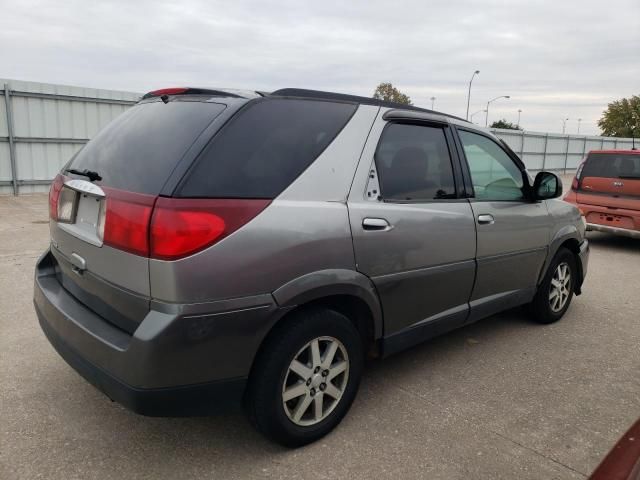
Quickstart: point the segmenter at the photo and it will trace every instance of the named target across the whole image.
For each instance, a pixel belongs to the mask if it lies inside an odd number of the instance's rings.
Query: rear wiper
[[[640,179],[640,176],[636,175],[620,175],[619,178],[624,179]]]
[[[79,170],[71,168],[64,171],[67,173],[69,173],[87,177],[92,182],[97,180],[98,181],[102,180],[102,178],[97,172],[86,169],[82,170]]]

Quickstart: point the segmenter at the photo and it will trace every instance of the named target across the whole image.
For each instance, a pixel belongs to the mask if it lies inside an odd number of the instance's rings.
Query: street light
[[[520,109],[518,109],[518,115],[517,126],[520,127],[520,122],[522,110]]]
[[[502,98],[509,99],[510,97],[509,95],[505,95],[503,96],[499,96],[495,98],[488,101],[487,104],[485,112],[486,116],[485,117],[485,128],[488,124],[488,115],[489,107],[490,103]]]
[[[580,127],[582,119],[580,118],[578,118],[577,134],[579,134],[580,130]]]
[[[566,122],[570,119],[567,117],[562,120],[563,123],[562,134],[565,134],[566,124]]]
[[[431,102],[431,110],[435,109],[434,108],[434,103],[436,99],[436,97],[432,97],[430,98]]]
[[[470,80],[468,90],[467,106],[466,115],[466,120],[470,119],[469,118],[469,111],[470,99],[471,87],[474,77],[480,73],[480,71],[476,70],[473,74]]]
[[[486,110],[482,109],[480,110],[479,110],[471,114],[470,119],[471,122],[474,123],[473,121],[473,117],[477,114],[482,112],[483,114],[485,111]]]

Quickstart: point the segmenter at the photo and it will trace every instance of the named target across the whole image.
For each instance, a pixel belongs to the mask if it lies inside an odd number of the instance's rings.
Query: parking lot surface
[[[451,333],[388,359],[370,364],[353,407],[336,431],[315,444],[292,451],[269,443],[252,429],[240,412],[204,418],[149,418],[130,413],[88,384],[59,357],[41,333],[32,305],[32,277],[35,261],[48,244],[47,195],[0,197],[0,479],[268,478],[395,478],[454,479],[458,478],[557,479],[585,478],[640,413],[640,241],[594,233],[589,235],[592,247],[589,274],[581,296],[576,298],[564,319],[549,327],[531,323],[519,308]]]

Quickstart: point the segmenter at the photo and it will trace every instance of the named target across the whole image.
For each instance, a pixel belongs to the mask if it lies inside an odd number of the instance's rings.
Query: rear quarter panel
[[[169,302],[192,303],[270,293],[287,283],[306,274],[327,269],[355,269],[355,265],[346,200],[363,147],[379,108],[361,105],[349,122],[316,161],[258,216],[233,234],[205,250],[189,257],[176,261],[150,260],[151,295],[154,299]]]

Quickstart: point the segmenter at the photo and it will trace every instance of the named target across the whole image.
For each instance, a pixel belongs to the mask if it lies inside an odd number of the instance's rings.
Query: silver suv
[[[587,270],[588,244],[578,208],[557,199],[563,189],[557,176],[543,171],[532,181],[519,158],[497,137],[463,120],[440,113],[371,99],[309,90],[287,89],[266,93],[176,88],[151,92],[102,131],[71,159],[52,184],[49,200],[51,244],[36,266],[34,303],[42,329],[64,360],[112,399],[137,412],[149,415],[203,414],[228,403],[243,404],[256,427],[274,441],[291,446],[306,444],[328,433],[339,423],[355,398],[365,359],[385,357],[435,336],[512,307],[528,304],[534,320],[548,324],[561,318],[580,289]]]

